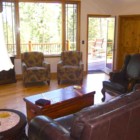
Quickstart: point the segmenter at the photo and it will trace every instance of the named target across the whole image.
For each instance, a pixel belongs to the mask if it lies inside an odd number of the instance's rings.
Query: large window
[[[27,51],[40,51],[44,53],[46,55],[56,55],[60,54],[62,50],[77,50],[79,35],[78,27],[79,23],[79,16],[78,12],[79,8],[79,2],[67,3],[60,3],[54,2],[56,3],[28,2],[21,2],[17,3],[7,2],[3,2],[3,14],[4,24],[6,25],[4,29],[5,31],[5,37],[7,38],[6,42],[8,51],[10,54],[19,55],[18,53],[21,53]]]
[[[20,40],[21,48],[21,52],[30,51],[34,50],[35,51],[41,51],[45,53],[43,54],[58,54],[61,52],[62,48],[62,8],[61,4],[51,3],[19,3],[20,23],[20,34],[21,42]]]

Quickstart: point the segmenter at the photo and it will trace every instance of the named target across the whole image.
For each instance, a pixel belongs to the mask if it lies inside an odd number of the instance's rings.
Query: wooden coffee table
[[[26,103],[27,117],[29,122],[33,117],[34,117],[38,115],[45,115],[50,117],[54,119],[55,118],[61,117],[66,115],[74,113],[82,109],[83,108],[94,104],[94,97],[95,91],[85,87],[83,87],[80,89],[76,89],[72,86],[70,86],[68,87],[59,89],[43,93],[31,96],[25,97],[24,100]],[[44,107],[40,106],[35,104],[35,101],[39,99],[46,99],[51,101],[51,104]]]

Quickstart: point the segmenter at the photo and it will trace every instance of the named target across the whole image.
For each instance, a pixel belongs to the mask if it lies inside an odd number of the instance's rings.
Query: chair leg
[[[83,80],[84,79],[80,80],[80,84],[82,85],[83,84]]]
[[[60,84],[60,80],[58,80],[58,84]]]
[[[50,85],[50,80],[47,81],[48,85]]]
[[[106,91],[103,87],[101,91],[103,95],[102,102],[106,101],[105,100],[105,91]]]

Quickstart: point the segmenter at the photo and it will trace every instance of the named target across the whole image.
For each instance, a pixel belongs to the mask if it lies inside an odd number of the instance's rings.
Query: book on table
[[[39,99],[35,101],[35,104],[40,106],[44,106],[52,104],[51,103],[51,101],[46,99]]]

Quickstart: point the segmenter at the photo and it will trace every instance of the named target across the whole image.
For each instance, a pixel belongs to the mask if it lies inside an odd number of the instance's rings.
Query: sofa
[[[37,116],[30,121],[29,125],[28,134],[29,140],[140,140],[140,92],[137,88],[133,88],[135,89],[131,93],[120,95],[108,101],[98,105],[95,105],[85,108],[78,112],[70,115],[55,119],[54,120],[46,116]],[[140,89],[140,86],[136,86],[139,87]]]

